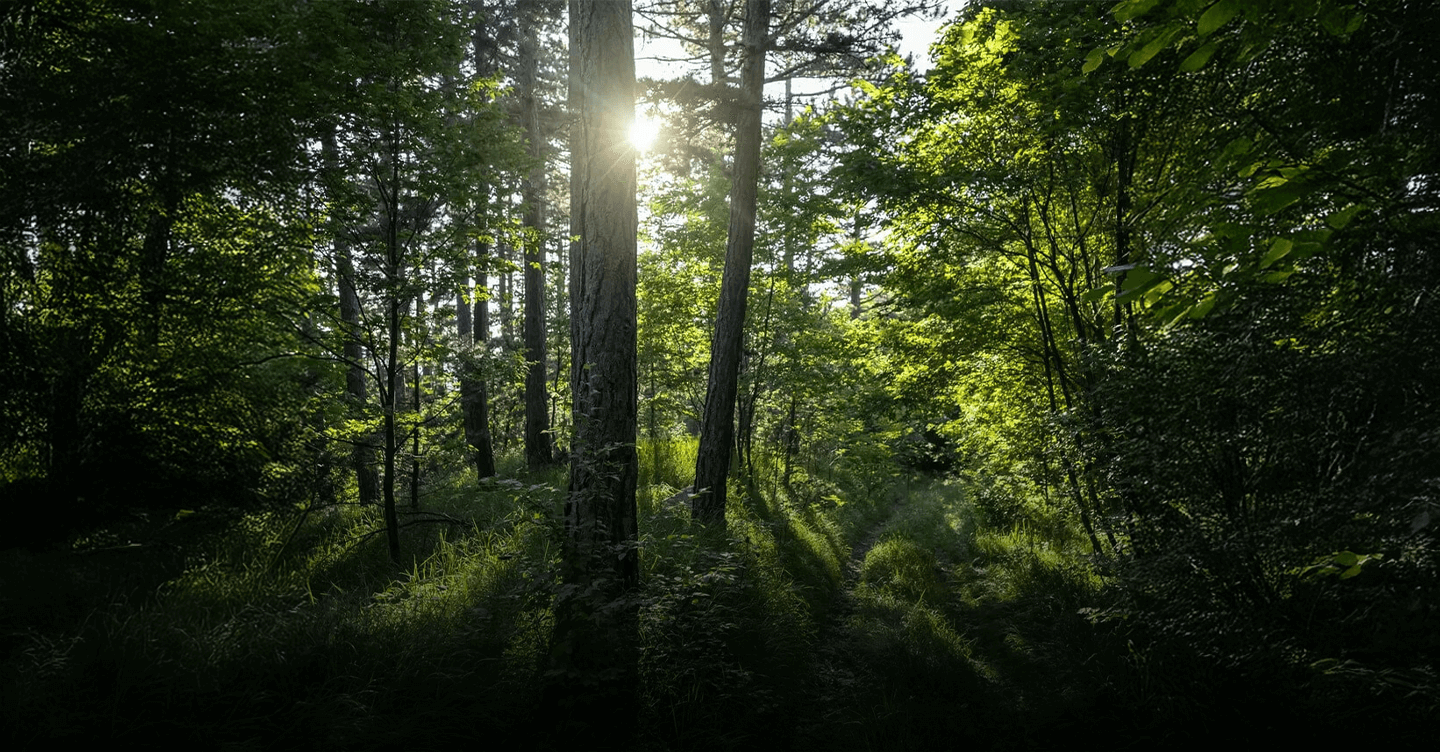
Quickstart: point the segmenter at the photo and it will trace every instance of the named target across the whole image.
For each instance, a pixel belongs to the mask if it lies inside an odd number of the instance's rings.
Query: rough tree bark
[[[695,472],[693,518],[708,524],[725,525],[726,485],[735,430],[734,416],[755,231],[755,220],[761,139],[761,108],[764,79],[764,60],[770,12],[770,0],[747,0],[743,43],[745,54],[737,105],[736,149],[725,265],[711,351],[705,405]]]
[[[638,467],[635,444],[637,427],[636,187],[635,154],[626,137],[634,116],[634,65],[630,0],[599,2],[573,0],[570,4],[570,102],[572,110],[571,267],[573,434],[571,477],[565,512],[566,539],[562,569],[563,585],[556,599],[551,681],[546,699],[563,708],[556,733],[568,740],[584,739],[587,747],[624,748],[634,731],[637,709],[637,611],[632,596],[639,582],[635,499]]]

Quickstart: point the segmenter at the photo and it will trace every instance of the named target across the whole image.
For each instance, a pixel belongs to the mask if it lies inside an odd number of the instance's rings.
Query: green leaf
[[[1121,287],[1120,298],[1132,298],[1147,291],[1166,280],[1164,276],[1156,273],[1145,267],[1138,267],[1125,273],[1124,279]]]
[[[1113,292],[1113,285],[1105,285],[1091,290],[1083,294],[1079,299],[1083,302],[1092,303],[1101,301]]]
[[[1346,23],[1348,19],[1344,9],[1339,7],[1333,7],[1320,16],[1320,20],[1322,27],[1333,36],[1343,36],[1345,32]]]
[[[1226,160],[1245,155],[1250,153],[1254,145],[1252,140],[1244,136],[1240,136],[1227,144],[1223,149],[1221,153],[1221,158]]]
[[[1359,560],[1359,556],[1353,552],[1346,550],[1338,553],[1334,555],[1333,560],[1341,566],[1350,567],[1356,566]]]
[[[1183,60],[1179,67],[1180,72],[1193,72],[1202,69],[1213,55],[1216,50],[1216,46],[1212,41],[1204,45],[1188,56]]]
[[[1107,55],[1107,51],[1103,48],[1096,48],[1088,53],[1082,69],[1082,74],[1088,74],[1094,71],[1100,66]]]
[[[1123,23],[1148,13],[1154,6],[1158,4],[1159,0],[1123,0],[1110,10],[1116,20]]]
[[[1195,319],[1201,319],[1208,315],[1216,307],[1217,299],[1213,294],[1193,305],[1187,312],[1190,318]]]
[[[1168,279],[1161,279],[1158,283],[1152,286],[1148,291],[1144,293],[1144,300],[1147,305],[1152,306],[1156,305],[1163,299],[1164,295],[1175,287],[1174,283]]]
[[[1259,268],[1262,269],[1268,268],[1276,262],[1290,253],[1294,247],[1293,241],[1285,238],[1276,238],[1272,243],[1270,249],[1261,260]]]
[[[1200,36],[1208,36],[1229,22],[1239,11],[1239,0],[1219,0],[1201,15],[1197,25],[1197,31]]]
[[[1360,204],[1355,204],[1333,213],[1326,217],[1325,223],[1336,230],[1340,230],[1347,226],[1364,207]]]
[[[1361,572],[1361,568],[1358,564],[1350,567],[1342,572],[1339,576],[1339,579],[1343,580],[1351,578],[1357,575]]]
[[[1280,178],[1270,178],[1266,181],[1269,185],[1258,189],[1252,194],[1255,208],[1262,214],[1274,214],[1296,202],[1303,196],[1312,192],[1312,187],[1305,182],[1300,180],[1284,181]]]
[[[1160,35],[1135,52],[1131,53],[1128,59],[1128,63],[1132,69],[1138,69],[1160,52],[1168,44],[1168,35]]]

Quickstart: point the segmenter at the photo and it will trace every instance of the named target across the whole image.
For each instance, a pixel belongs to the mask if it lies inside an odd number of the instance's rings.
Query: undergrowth
[[[1144,747],[1198,729],[1218,734],[1245,719],[1222,700],[1195,694],[1204,688],[1244,692],[1220,671],[1189,660],[1115,617],[1113,583],[1102,578],[1079,523],[1051,513],[1027,517],[1024,500],[1007,500],[1006,515],[990,514],[994,488],[867,467],[782,481],[763,457],[733,484],[726,531],[698,528],[680,488],[694,459],[694,443],[640,446],[641,588],[639,603],[640,750],[794,749],[798,750],[1027,749],[1105,737]],[[398,568],[387,558],[377,510],[351,504],[254,513],[205,527],[203,509],[152,525],[154,541],[133,547],[116,531],[80,541],[81,550],[50,558],[8,552],[2,570],[4,740],[10,748],[48,748],[67,738],[139,744],[159,739],[230,749],[428,749],[476,742],[529,745],[555,712],[540,705],[556,581],[565,470],[523,477],[477,481],[463,472],[435,476],[403,536],[406,564]],[[1281,676],[1275,686],[1302,686],[1312,678]]]
[[[437,747],[479,738],[519,738],[533,732],[549,635],[565,470],[480,482],[462,471],[433,477],[416,511],[401,508],[406,566],[394,567],[385,550],[379,510],[351,504],[250,513],[174,547],[178,563],[147,581],[97,582],[84,611],[46,620],[13,613],[6,621],[5,689],[7,741],[20,748],[47,747],[64,738],[137,743],[160,738],[239,748],[371,749]],[[681,440],[642,448],[641,512],[643,584],[641,611],[642,744],[652,749],[735,748],[784,729],[802,691],[810,653],[855,537],[882,513],[886,500],[864,496],[881,484],[828,485],[807,499],[792,499],[782,489],[735,483],[726,535],[692,526],[687,504],[670,500],[693,465],[694,441]],[[172,533],[208,516],[202,507],[165,523]],[[55,601],[76,583],[54,579]],[[46,562],[33,561],[11,573],[40,570]]]

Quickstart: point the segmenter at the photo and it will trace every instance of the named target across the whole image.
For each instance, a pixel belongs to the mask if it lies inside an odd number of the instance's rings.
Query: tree
[[[267,500],[265,457],[323,431],[303,394],[332,375],[312,364],[297,368],[311,352],[300,342],[318,287],[310,253],[315,217],[303,190],[315,166],[312,145],[322,132],[329,81],[309,53],[322,22],[306,7],[235,6],[223,3],[18,3],[4,6],[0,49],[0,192],[9,208],[0,224],[0,369],[5,377],[2,480],[47,486],[53,505],[34,505],[70,525],[92,521],[107,497],[157,504],[188,503],[197,493],[240,504]]]
[[[477,284],[472,287],[469,275],[465,273],[462,279],[456,305],[457,334],[462,351],[457,374],[458,385],[461,395],[461,411],[462,429],[478,478],[484,479],[496,475],[492,438],[490,434],[488,388],[476,360],[485,355],[488,348],[489,316],[486,263],[487,257],[483,244],[476,243],[481,250],[476,255],[478,274]]]
[[[980,499],[991,521],[1076,513],[1092,548],[1108,556],[1128,633],[1160,645],[1151,654],[1183,670],[1193,658],[1253,676],[1289,672],[1315,682],[1342,681],[1321,667],[1344,660],[1356,693],[1383,690],[1383,676],[1434,660],[1434,612],[1410,607],[1434,593],[1436,551],[1427,486],[1440,446],[1434,435],[1436,346],[1433,236],[1437,211],[1434,77],[1436,11],[1420,3],[1132,1],[1104,13],[1080,3],[1000,2],[973,4],[945,36],[935,70],[924,80],[902,70],[851,113],[847,168],[862,196],[876,196],[890,226],[891,343],[900,388],[948,420],[948,433],[968,450],[970,469],[1006,485]]]
[[[826,2],[783,3],[773,17],[769,0],[744,0],[744,30],[741,36],[741,73],[739,87],[732,87],[726,74],[728,56],[723,33],[726,20],[735,15],[733,6],[714,0],[704,5],[704,35],[689,36],[678,31],[678,38],[703,51],[711,79],[710,85],[690,88],[718,99],[714,111],[735,125],[735,151],[725,266],[712,341],[700,445],[697,456],[693,514],[697,520],[724,526],[727,480],[735,434],[735,411],[745,328],[745,313],[753,255],[761,144],[761,124],[766,54],[773,50],[785,58],[784,71],[773,80],[785,80],[801,72],[814,76],[842,70],[848,73],[863,65],[867,53],[880,52],[890,19],[927,8],[926,2],[880,8],[866,4],[850,8],[828,7]],[[693,10],[677,2],[665,14],[688,19]]]
[[[528,231],[523,242],[523,275],[525,291],[523,334],[526,364],[525,387],[525,451],[528,465],[533,471],[554,463],[545,383],[546,379],[545,273],[544,269],[545,223],[544,191],[547,168],[545,156],[548,151],[542,130],[539,85],[540,30],[539,7],[533,3],[523,13],[518,75],[524,123],[532,164],[524,182],[525,226]]]
[[[634,118],[634,63],[630,2],[572,2],[570,6],[572,137],[570,300],[571,304],[573,424],[571,476],[565,510],[564,583],[555,603],[556,623],[552,652],[557,677],[549,692],[571,703],[565,718],[577,732],[604,733],[601,746],[622,746],[635,724],[637,611],[629,596],[639,585],[636,499],[637,461],[636,266],[637,225],[635,156],[627,135]]]
[[[399,525],[395,501],[406,443],[410,444],[412,507],[418,498],[420,434],[434,418],[423,413],[421,403],[431,290],[455,290],[460,275],[469,276],[469,248],[486,223],[487,194],[497,167],[518,161],[508,147],[515,142],[484,86],[461,75],[467,28],[465,20],[440,4],[405,1],[333,8],[345,17],[347,35],[338,41],[359,58],[350,104],[355,108],[337,138],[341,176],[352,187],[333,196],[350,214],[338,229],[359,259],[356,283],[366,311],[358,331],[345,326],[347,333],[364,336],[378,401],[380,453],[383,469],[381,491],[390,555],[399,561]],[[462,386],[462,402],[473,407],[477,396],[472,384]]]
[[[335,260],[335,273],[343,342],[341,354],[346,366],[346,392],[358,414],[362,414],[369,401],[361,321],[361,304],[356,285],[356,273],[349,240],[343,232],[334,232],[332,241]],[[363,506],[379,503],[379,476],[375,464],[374,439],[369,436],[361,436],[355,441],[351,454],[352,468],[356,476],[358,499]],[[338,177],[336,136],[331,132],[322,135],[322,146],[328,172]]]
[[[747,0],[744,42],[746,53],[737,105],[735,159],[724,270],[712,344],[704,412],[695,473],[693,513],[697,520],[721,526],[725,524],[726,485],[734,436],[734,415],[754,241],[761,141],[761,120],[765,51],[769,22],[769,0]]]

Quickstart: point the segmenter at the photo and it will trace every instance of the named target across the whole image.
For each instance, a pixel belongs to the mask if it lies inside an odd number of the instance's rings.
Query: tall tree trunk
[[[412,510],[419,510],[422,407],[422,374],[420,362],[421,358],[420,353],[424,351],[425,306],[423,293],[418,291],[414,300],[416,321],[420,331],[416,336],[416,354],[412,366],[412,417],[411,433],[412,447],[410,461],[410,482],[409,486],[410,504]],[[421,277],[418,265],[416,269],[417,278]]]
[[[712,340],[705,406],[697,457],[693,514],[696,520],[725,526],[726,486],[734,434],[735,407],[755,231],[756,208],[761,140],[761,101],[763,92],[764,62],[770,0],[747,0],[743,42],[745,53],[739,96],[736,136],[736,151],[725,264],[715,327]]]
[[[632,595],[639,585],[636,518],[637,347],[636,264],[637,223],[635,154],[626,137],[634,116],[634,65],[630,1],[570,1],[570,97],[572,113],[571,264],[573,435],[571,478],[565,509],[566,535],[562,571],[565,584],[555,601],[555,628],[551,655],[554,680],[547,688],[547,700],[569,708],[558,731],[567,743],[584,739],[588,747],[627,749],[635,728],[638,705],[637,643],[638,613]]]
[[[333,242],[338,286],[340,315],[343,337],[342,354],[346,364],[346,393],[355,410],[363,410],[368,403],[367,374],[362,362],[365,355],[361,340],[360,315],[360,303],[355,281],[355,272],[350,245],[343,232],[336,231]],[[362,505],[373,505],[379,501],[379,480],[375,464],[374,435],[366,435],[358,438],[351,454],[352,467],[356,475],[359,501]],[[334,132],[330,130],[322,138],[322,149],[327,165],[332,172],[338,170],[338,153]]]
[[[501,337],[503,345],[501,350],[508,355],[512,350],[514,343],[514,317],[513,313],[514,291],[513,277],[508,269],[497,277],[498,294],[497,299]],[[497,258],[507,261],[512,261],[510,245],[498,241],[495,248]]]
[[[530,231],[525,238],[523,272],[525,291],[523,334],[526,363],[525,394],[525,449],[528,468],[536,470],[553,464],[554,459],[547,408],[544,249],[544,223],[545,151],[541,129],[537,87],[539,46],[538,21],[533,12],[527,13],[525,35],[521,45],[521,60],[519,81],[530,154],[535,161],[524,184],[524,225]]]
[[[488,263],[489,249],[484,243],[477,243],[474,270],[476,277],[473,295],[462,295],[457,305],[457,326],[463,326],[458,332],[462,346],[474,345],[470,355],[462,359],[459,376],[464,434],[479,479],[493,477],[496,473],[490,422],[487,383],[478,365],[489,353],[490,320],[489,315]],[[477,77],[492,76],[495,71],[489,45],[492,41],[491,29],[487,27],[488,13],[476,13],[477,23],[472,35],[472,53]]]
[[[476,351],[461,360],[459,381],[465,438],[479,478],[488,478],[496,474],[492,443],[489,427],[488,390],[483,376],[475,361],[488,353],[488,339],[489,327],[487,282],[488,278],[485,267],[486,248],[483,244],[478,246],[477,283],[474,295],[462,294],[457,304],[457,331],[462,345],[474,345]]]
[[[389,138],[390,195],[384,206],[385,270],[386,281],[385,292],[388,342],[386,358],[383,367],[385,382],[381,392],[384,443],[383,513],[386,525],[389,554],[394,563],[400,562],[400,547],[395,492],[397,459],[400,443],[396,419],[400,393],[403,389],[403,368],[400,359],[399,344],[402,331],[401,324],[406,303],[400,290],[403,271],[400,236],[399,167],[400,157],[397,134],[390,133]]]
[[[167,196],[163,206],[157,208],[150,218],[143,243],[140,267],[143,306],[145,313],[141,329],[142,340],[145,345],[153,347],[159,344],[166,300],[167,287],[164,280],[164,273],[171,246],[174,217],[178,207],[178,201]]]

